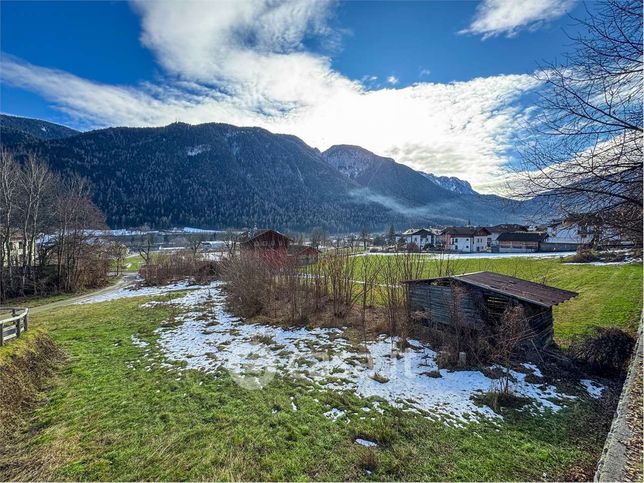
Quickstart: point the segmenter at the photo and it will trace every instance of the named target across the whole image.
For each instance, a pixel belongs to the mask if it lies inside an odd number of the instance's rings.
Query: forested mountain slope
[[[409,225],[476,223],[492,223],[514,221],[516,216],[478,196],[470,197],[447,190],[416,171],[387,158],[380,158],[363,170],[359,176],[348,176],[329,161],[329,151],[323,155],[294,136],[274,134],[262,129],[212,123],[197,125],[177,123],[157,128],[110,128],[81,133],[69,129],[74,135],[57,139],[36,139],[38,123],[21,132],[3,117],[0,132],[2,145],[18,154],[35,153],[56,171],[66,174],[77,174],[89,178],[94,186],[94,201],[105,213],[111,227],[131,227],[146,224],[158,227],[183,225],[215,228],[269,226],[283,229],[304,230],[319,226],[331,231],[348,231],[365,227],[379,230],[391,223],[401,227]]]

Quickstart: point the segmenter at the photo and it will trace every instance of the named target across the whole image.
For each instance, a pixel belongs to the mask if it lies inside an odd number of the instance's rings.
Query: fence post
[[[28,312],[26,312],[24,316],[24,331],[27,331],[28,329]]]
[[[1,347],[4,343],[4,322],[2,321],[0,321],[0,345]]]
[[[16,338],[18,338],[20,337],[21,329],[21,325],[20,323],[21,319],[17,319],[15,322],[16,326]]]

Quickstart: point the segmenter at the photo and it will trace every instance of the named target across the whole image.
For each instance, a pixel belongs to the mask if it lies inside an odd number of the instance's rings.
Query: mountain
[[[455,177],[443,176],[439,176],[429,173],[419,171],[419,173],[432,181],[436,184],[455,193],[470,195],[474,195],[478,194],[471,186],[469,182]]]
[[[79,134],[79,131],[60,125],[40,120],[0,114],[0,132],[2,135],[1,143],[6,145],[10,145],[41,140],[48,140],[65,138]]]
[[[197,226],[205,228],[252,227],[256,226],[295,230],[308,230],[317,226],[336,232],[367,228],[380,230],[392,223],[398,227],[413,225],[479,223],[483,224],[517,221],[517,215],[506,210],[493,200],[477,195],[464,195],[450,191],[410,168],[357,147],[336,146],[322,153],[294,136],[274,134],[264,129],[213,123],[197,125],[178,123],[156,128],[108,128],[81,133],[65,128],[54,130],[52,125],[3,115],[0,126],[0,143],[20,158],[27,153],[34,152],[57,172],[87,177],[94,185],[94,201],[105,213],[111,227],[134,227],[146,224],[160,228],[172,226]],[[53,139],[35,138],[39,132],[59,136]],[[17,129],[14,119],[21,119],[22,130]]]
[[[437,186],[459,194],[473,195],[477,194],[468,182],[455,177],[437,176],[432,174],[414,170],[404,165],[397,163],[393,159],[379,156],[359,146],[345,145],[334,145],[322,154],[326,161],[348,177],[364,184],[371,184],[374,178],[392,171],[406,178],[404,181],[416,180],[416,182],[424,185],[412,171],[423,176],[431,181]]]
[[[442,224],[462,224],[467,223],[484,224],[493,223],[492,220],[515,221],[522,219],[522,204],[493,195],[481,195],[474,191],[468,182],[452,177],[441,177],[417,171],[390,158],[379,156],[359,146],[343,145],[334,145],[321,154],[324,159],[348,178],[357,182],[363,188],[362,192],[365,197],[413,216],[418,213],[424,213]]]
[[[397,163],[393,159],[379,156],[361,147],[348,145],[335,145],[322,153],[322,157],[330,165],[374,194],[385,196],[407,203],[413,206],[421,206],[441,200],[457,198],[453,193],[430,181],[418,172],[405,165]]]

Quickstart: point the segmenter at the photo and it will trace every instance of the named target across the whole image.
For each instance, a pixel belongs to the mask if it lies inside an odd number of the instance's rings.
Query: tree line
[[[0,155],[0,302],[14,297],[75,291],[100,285],[106,282],[109,263],[109,253],[94,237],[89,229],[105,228],[105,217],[92,201],[89,181],[78,176],[64,177],[55,173],[34,155],[28,155],[19,162],[9,151],[1,150]]]

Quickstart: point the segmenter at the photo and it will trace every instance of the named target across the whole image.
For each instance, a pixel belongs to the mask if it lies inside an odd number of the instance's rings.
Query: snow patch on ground
[[[356,438],[355,441],[355,443],[366,447],[375,447],[379,446],[375,442],[367,440],[360,438]]]
[[[332,408],[332,409],[324,413],[324,416],[334,421],[338,421],[337,420],[345,415],[345,412],[341,410],[336,408]]]
[[[260,389],[270,383],[275,376],[298,378],[329,391],[350,391],[366,399],[372,398],[385,401],[392,406],[459,424],[481,417],[493,419],[501,417],[488,407],[475,404],[471,397],[490,390],[497,382],[478,371],[456,371],[440,370],[441,378],[429,377],[423,373],[437,370],[436,353],[419,342],[412,340],[409,348],[402,352],[394,350],[396,340],[384,335],[368,343],[366,349],[354,346],[344,336],[344,330],[336,328],[326,329],[286,328],[246,323],[226,311],[224,294],[216,283],[192,291],[184,297],[167,302],[149,303],[145,306],[164,303],[200,308],[174,317],[178,324],[157,329],[159,346],[169,361],[182,362],[189,368],[211,373],[226,369],[243,388]],[[512,370],[515,381],[511,389],[516,395],[532,399],[530,410],[560,410],[562,401],[575,397],[559,393],[553,385],[526,382],[526,374]],[[324,414],[335,421],[345,415],[344,411],[334,408]],[[371,399],[367,404],[377,411],[383,413],[376,400]],[[378,382],[372,378],[377,373],[386,378],[387,382]],[[527,366],[536,373],[538,369]]]
[[[581,379],[579,382],[586,390],[590,396],[596,399],[601,398],[602,394],[605,389],[605,387],[601,385],[596,382],[589,379]]]
[[[214,282],[207,287],[199,286],[199,294],[195,293],[196,286],[192,285],[187,280],[163,286],[155,287],[147,287],[127,286],[113,291],[102,293],[79,300],[74,304],[89,304],[115,300],[125,298],[148,296],[156,296],[178,291],[191,290],[189,294],[181,298],[186,300],[183,305],[189,306],[191,298],[196,302],[204,298],[208,294],[203,292],[204,289],[213,288],[219,286],[220,282]],[[178,303],[174,300],[173,303]]]

